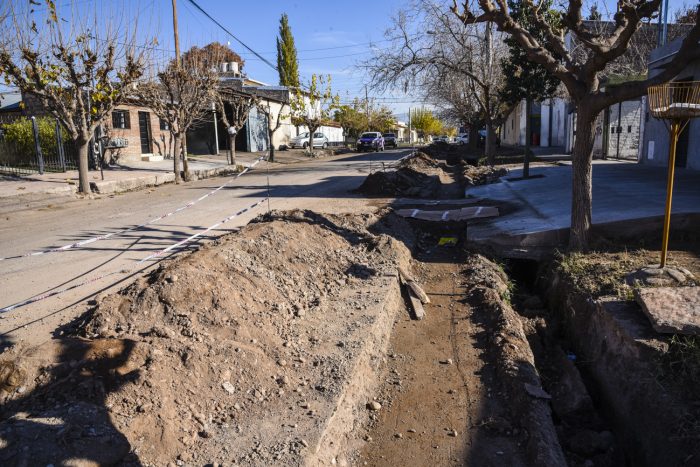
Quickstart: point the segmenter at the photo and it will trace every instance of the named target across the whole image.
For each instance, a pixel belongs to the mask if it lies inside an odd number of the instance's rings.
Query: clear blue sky
[[[388,45],[383,36],[397,12],[408,0],[261,0],[257,1],[225,0],[194,0],[240,39],[271,62],[276,63],[275,39],[278,33],[279,19],[282,13],[287,13],[296,42],[302,80],[308,80],[312,73],[333,75],[333,92],[338,92],[343,100],[357,96],[364,96],[364,72],[356,65],[371,56],[370,42],[376,47],[384,47]],[[169,56],[173,48],[171,0],[56,0],[59,10],[70,5],[80,9],[99,8],[102,17],[120,17],[128,23],[137,18],[137,30],[144,39],[157,38],[161,54]],[[246,60],[244,71],[252,78],[271,84],[278,84],[277,72],[255,57],[196,9],[188,0],[177,0],[181,47],[183,51],[194,45],[202,46],[213,41],[227,43]],[[393,111],[403,115],[410,106],[418,105],[412,97],[386,93],[375,97],[391,99]],[[599,0],[600,9],[603,14],[616,8],[614,0]],[[674,12],[684,4],[683,0],[670,0],[670,11]],[[16,5],[26,6],[29,0],[13,0]],[[584,0],[585,12],[595,0]],[[435,0],[450,5],[452,0]],[[697,4],[697,0],[684,0],[689,4]]]
[[[195,0],[206,10],[244,42],[273,63],[276,59],[275,45],[281,13],[287,13],[296,43],[302,80],[308,79],[313,73],[333,75],[333,90],[339,92],[342,98],[364,95],[364,76],[357,64],[371,55],[369,42],[376,47],[387,47],[383,36],[399,8],[405,5],[407,0],[264,0],[256,2],[233,0]],[[202,45],[212,41],[227,43],[246,60],[245,70],[250,77],[275,85],[278,79],[277,73],[230,38],[186,0],[177,0],[180,26],[181,46],[183,50],[192,45]],[[159,20],[159,37],[162,43],[172,47],[170,7],[171,0],[138,0],[139,8],[156,9]],[[378,97],[394,97],[396,103],[391,105],[398,114],[405,113],[409,106],[419,105],[410,97],[388,93]],[[614,12],[616,3],[612,0],[599,0],[600,13]],[[684,0],[670,0],[670,21],[674,12],[683,5]],[[584,0],[586,12],[594,0]],[[452,0],[438,0],[450,5]],[[689,0],[693,5],[698,0]]]
[[[331,74],[333,90],[340,93],[341,97],[364,95],[364,80],[362,70],[357,68],[357,63],[371,56],[370,43],[376,43],[377,48],[385,46],[383,35],[398,7],[404,4],[404,0],[383,0],[379,1],[361,0],[348,1],[328,0],[305,0],[301,1],[265,0],[258,2],[247,2],[232,0],[195,0],[207,11],[244,42],[271,62],[276,64],[276,49],[275,40],[278,34],[279,20],[282,13],[287,13],[298,51],[300,74],[304,82],[313,74]],[[180,26],[181,46],[183,50],[192,45],[202,45],[212,41],[230,42],[230,46],[245,59],[245,71],[252,78],[272,84],[278,84],[278,73],[249,52],[199,12],[186,0],[177,0]],[[170,48],[173,42],[171,35],[172,27],[169,16],[171,0],[142,0],[141,4],[152,1],[161,10],[159,34],[162,44]]]

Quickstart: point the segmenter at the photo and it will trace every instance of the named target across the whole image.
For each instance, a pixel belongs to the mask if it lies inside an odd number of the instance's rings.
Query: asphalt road
[[[156,264],[153,260],[133,269],[138,261],[220,221],[230,215],[266,197],[269,179],[270,208],[281,210],[300,208],[326,212],[353,212],[369,209],[368,200],[349,192],[360,185],[370,170],[377,170],[381,162],[390,163],[407,154],[406,149],[381,153],[346,155],[283,166],[263,163],[224,189],[188,209],[148,226],[64,252],[0,261],[0,309],[40,295],[70,288],[87,280],[91,282],[31,304],[0,314],[0,347],[22,341],[31,345],[41,343],[60,331],[60,326],[73,320],[88,309],[87,302],[97,294],[122,288]],[[135,226],[175,209],[221,185],[227,178],[215,178],[178,185],[166,185],[153,189],[90,200],[63,200],[58,204],[3,214],[0,224],[0,258],[60,246],[96,236]],[[199,241],[210,240],[238,228],[269,208],[267,202],[210,232]],[[111,276],[96,280],[102,275],[113,272]],[[157,259],[168,259],[174,252]]]

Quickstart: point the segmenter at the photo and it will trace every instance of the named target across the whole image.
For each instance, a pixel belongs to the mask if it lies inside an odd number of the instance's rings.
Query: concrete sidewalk
[[[530,174],[540,178],[516,181],[507,181],[521,176],[521,170],[514,170],[499,183],[475,187],[467,190],[466,195],[489,200],[491,205],[499,206],[502,216],[470,224],[467,234],[470,241],[502,247],[557,247],[568,239],[571,211],[571,165],[554,167],[534,167]],[[647,220],[664,214],[667,170],[633,163],[605,161],[595,161],[593,168],[593,224],[597,225],[634,220]],[[672,214],[700,213],[700,172],[686,169],[676,169]]]
[[[131,191],[174,182],[173,163],[172,159],[158,161],[127,161],[104,170],[104,181],[99,171],[90,171],[89,178],[92,192],[99,194],[111,194]],[[16,177],[0,175],[0,204],[6,204],[15,200],[20,201],[25,200],[34,201],[63,196],[72,196],[77,193],[78,179],[78,170],[72,170],[67,172],[38,174],[20,177]],[[192,181],[232,173],[235,168],[228,164],[226,151],[217,155],[190,155],[189,166]],[[292,164],[314,160],[306,155],[304,150],[277,150],[275,154],[275,164]],[[236,152],[237,165],[246,167],[266,152],[251,153],[247,152]]]
[[[105,169],[103,181],[99,171],[90,171],[89,178],[92,192],[102,194],[111,194],[135,190],[174,182],[173,160],[148,162],[128,162]],[[38,174],[22,177],[0,176],[0,200],[8,201],[13,198],[22,198],[33,199],[50,197],[71,196],[77,192],[78,180],[78,170],[72,170],[67,172]],[[189,161],[189,168],[193,180],[206,178],[234,172],[235,168],[227,163],[225,154],[217,156],[190,156]],[[237,165],[248,166],[261,154],[251,153],[238,153],[237,158]]]

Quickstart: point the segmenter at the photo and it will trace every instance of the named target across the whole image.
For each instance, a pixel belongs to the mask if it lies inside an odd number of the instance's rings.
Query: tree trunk
[[[76,142],[78,146],[78,152],[79,158],[78,162],[79,180],[79,193],[88,194],[91,192],[89,183],[88,170],[89,144],[89,140],[78,140]]]
[[[309,131],[309,151],[312,156],[314,153],[314,144],[313,146],[314,140],[314,134],[315,130],[313,131],[312,132],[310,128]]]
[[[185,181],[188,182],[190,181],[190,176],[188,164],[187,151],[186,139],[184,136],[181,141],[182,151],[183,170],[184,178]]]
[[[532,104],[531,99],[527,98],[526,101],[526,111],[525,140],[525,153],[524,158],[523,173],[522,177],[525,179],[529,178],[530,147],[531,145],[531,118],[530,120],[531,106]]]
[[[592,152],[594,141],[594,129],[597,112],[590,111],[583,113],[578,113],[576,117],[576,129],[575,140],[572,155],[572,188],[571,227],[569,241],[569,248],[576,251],[586,250],[588,246],[592,215]],[[583,106],[577,103],[576,107],[580,110]]]
[[[179,136],[174,136],[173,155],[173,163],[174,167],[175,183],[178,184],[181,182],[180,159],[181,142]]]
[[[486,121],[485,151],[486,156],[488,161],[488,164],[492,166],[495,164],[495,151],[493,133],[493,127],[492,122],[489,117]]]
[[[269,160],[270,162],[274,162],[275,148],[273,141],[274,133],[274,131],[269,131]]]
[[[469,148],[473,150],[477,150],[478,149],[479,141],[479,127],[477,124],[473,124],[470,126],[469,133]]]
[[[235,135],[229,135],[230,150],[230,161],[231,165],[236,166],[236,140]]]

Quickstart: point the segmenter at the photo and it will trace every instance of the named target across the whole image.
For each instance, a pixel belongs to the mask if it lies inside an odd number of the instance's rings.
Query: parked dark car
[[[384,138],[380,132],[364,132],[360,137],[357,142],[357,150],[360,151],[367,150],[384,151]]]
[[[390,147],[397,148],[398,144],[395,133],[385,133],[384,135],[383,133],[384,143],[385,147]]]

